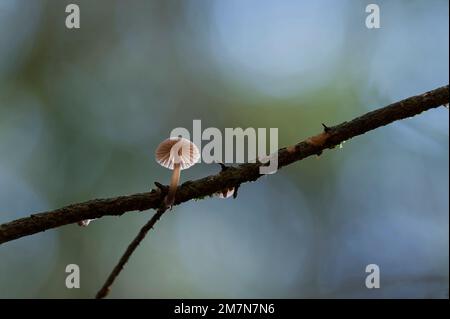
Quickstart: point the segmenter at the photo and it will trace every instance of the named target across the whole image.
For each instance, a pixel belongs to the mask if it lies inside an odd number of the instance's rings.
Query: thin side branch
[[[100,299],[106,297],[109,292],[112,285],[115,279],[120,273],[124,266],[128,261],[131,256],[140,243],[145,237],[149,230],[153,228],[156,223],[165,212],[167,207],[163,206],[163,207],[158,209],[151,219],[143,226],[134,240],[130,243],[125,252],[111,273],[102,287],[98,292],[95,299]]]
[[[332,127],[328,127],[320,134],[309,138],[290,147],[279,149],[278,154],[278,163],[280,168],[313,155],[321,154],[323,150],[332,148],[349,139],[401,119],[409,118],[430,109],[449,103],[449,85],[418,95],[414,96],[365,114],[350,121]],[[161,188],[147,193],[143,193],[106,199],[98,199],[71,205],[55,210],[32,215],[0,225],[0,244],[19,238],[50,229],[77,222],[82,220],[99,218],[103,216],[118,216],[130,211],[141,211],[151,209],[158,209],[165,195]],[[232,167],[217,174],[194,181],[185,182],[178,188],[174,205],[198,198],[209,196],[226,188],[238,187],[243,183],[256,180],[260,177],[259,168],[263,163],[251,163]]]

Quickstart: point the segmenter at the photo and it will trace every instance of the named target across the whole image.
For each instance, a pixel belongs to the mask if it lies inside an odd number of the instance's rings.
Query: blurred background
[[[233,0],[123,1],[0,0],[0,223],[85,200],[150,191],[154,181],[169,183],[170,173],[154,161],[154,149],[176,127],[192,128],[192,119],[201,119],[203,127],[279,128],[279,147],[288,146],[320,131],[322,123],[334,125],[403,98],[446,85],[449,81],[449,1],[376,1],[381,10],[381,29],[367,29],[365,6],[372,1],[287,1]],[[110,298],[448,298],[449,242],[449,137],[448,110],[442,107],[349,140],[343,148],[325,152],[320,158],[309,158],[253,183],[243,185],[236,200],[209,199],[189,202],[166,214],[138,249],[114,285]],[[133,237],[154,211],[98,219],[85,228],[69,225],[0,245],[0,298],[93,298]],[[81,6],[81,29],[65,28],[65,6],[71,2]],[[217,165],[199,164],[181,174],[182,182],[219,172]],[[65,288],[66,264],[77,263],[81,270],[81,289]],[[374,263],[381,269],[381,289],[365,288],[365,266]]]

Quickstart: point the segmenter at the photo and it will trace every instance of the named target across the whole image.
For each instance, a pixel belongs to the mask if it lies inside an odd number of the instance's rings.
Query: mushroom
[[[175,199],[175,195],[180,177],[180,171],[189,168],[199,161],[200,157],[200,153],[196,145],[187,139],[179,137],[171,137],[160,143],[155,152],[155,159],[163,167],[173,170],[171,181],[168,193],[164,200],[167,207],[172,206]]]
[[[93,219],[87,219],[85,220],[80,221],[79,220],[78,225],[82,227],[87,227]]]
[[[230,197],[234,195],[235,188],[233,187],[229,188],[227,188],[215,194],[220,198],[225,199]]]

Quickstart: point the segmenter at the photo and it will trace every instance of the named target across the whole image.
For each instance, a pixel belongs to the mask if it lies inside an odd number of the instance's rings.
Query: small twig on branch
[[[141,242],[145,237],[148,232],[152,228],[165,212],[167,209],[165,205],[158,209],[151,219],[142,227],[135,239],[131,242],[115,267],[100,290],[98,292],[95,299],[100,299],[106,297],[108,294],[115,279],[120,273],[123,268],[128,261],[130,257]]]
[[[418,95],[414,96],[365,114],[348,122],[328,127],[321,133],[289,147],[280,149],[278,153],[278,169],[312,155],[320,154],[323,150],[332,148],[349,139],[393,122],[420,114],[424,111],[449,103],[449,85]],[[150,192],[105,199],[98,199],[71,205],[52,211],[36,214],[0,225],[0,244],[19,238],[57,227],[89,219],[99,218],[103,216],[117,216],[129,211],[141,211],[149,209],[158,209],[165,195],[162,187]],[[195,181],[188,181],[181,185],[177,191],[174,206],[189,200],[209,196],[224,189],[240,186],[243,183],[256,180],[260,177],[259,168],[263,163],[250,163],[228,168],[215,175],[206,177]]]

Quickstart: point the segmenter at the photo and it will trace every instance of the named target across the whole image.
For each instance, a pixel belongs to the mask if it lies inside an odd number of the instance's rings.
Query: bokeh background
[[[168,184],[171,173],[154,162],[154,148],[176,127],[192,128],[192,119],[201,119],[203,127],[279,127],[279,147],[292,144],[321,131],[321,122],[334,125],[394,101],[448,84],[449,80],[449,1],[376,1],[381,10],[381,30],[365,28],[367,1],[287,1],[233,0],[123,1],[0,0],[0,223],[84,200],[148,191],[156,180]],[[112,288],[111,298],[400,298],[448,298],[449,240],[449,143],[448,110],[442,107],[369,133],[346,143],[343,148],[325,152],[320,158],[309,158],[241,188],[237,199],[222,200],[214,198],[186,203],[165,216],[136,252]],[[95,220],[86,228],[70,225],[0,245],[0,298],[92,298],[134,236],[151,215],[151,211]],[[65,29],[65,5],[76,2],[81,8],[81,29]],[[381,288],[369,290],[364,286],[366,264],[377,263],[381,270]],[[65,288],[65,267],[72,262],[81,267],[81,289]],[[181,174],[183,182],[218,172],[216,165],[199,164]]]

